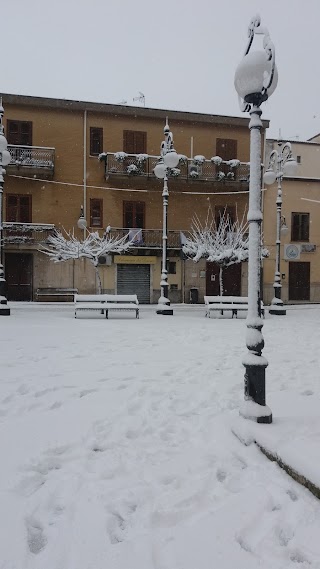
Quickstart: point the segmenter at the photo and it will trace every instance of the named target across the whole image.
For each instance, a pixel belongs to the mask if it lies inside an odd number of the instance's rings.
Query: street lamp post
[[[167,225],[168,215],[168,201],[169,197],[168,182],[168,177],[170,169],[176,167],[179,162],[179,157],[174,148],[173,143],[173,136],[168,124],[168,119],[166,119],[166,123],[164,129],[165,140],[161,144],[161,157],[154,169],[155,176],[159,179],[163,179],[164,182],[162,195],[163,199],[163,211],[162,244],[162,262],[160,288],[160,297],[158,301],[157,314],[168,315],[173,315],[173,310],[170,306],[170,301],[168,297],[168,284],[167,259],[168,223]]]
[[[4,180],[3,176],[5,173],[4,167],[8,165],[11,160],[11,156],[7,149],[7,141],[4,135],[3,118],[4,110],[2,104],[2,98],[0,101],[0,315],[10,315],[10,309],[7,305],[6,290],[6,284],[3,265],[3,192]]]
[[[276,230],[276,253],[274,286],[274,298],[272,299],[271,306],[269,310],[269,314],[278,315],[286,315],[286,309],[284,308],[283,301],[281,297],[282,284],[281,283],[280,260],[281,234],[286,234],[288,230],[281,213],[282,207],[282,180],[284,174],[293,175],[296,168],[296,162],[293,157],[292,153],[291,144],[287,142],[283,144],[281,140],[278,140],[278,150],[273,150],[270,155],[269,160],[268,167],[264,175],[264,182],[268,185],[272,184],[277,180],[278,187],[277,191],[276,208],[277,213]]]
[[[261,227],[263,218],[261,208],[261,130],[262,126],[260,105],[275,91],[277,83],[277,69],[275,65],[275,51],[267,29],[261,26],[260,17],[256,16],[250,23],[248,34],[249,38],[243,59],[237,67],[235,75],[235,87],[238,94],[242,111],[249,112],[251,117],[249,125],[250,133],[250,174],[248,219],[249,227],[249,256],[248,279],[248,307],[246,343],[248,350],[247,354],[243,359],[243,364],[245,368],[245,402],[240,412],[243,417],[254,420],[259,423],[272,423],[272,412],[266,404],[265,387],[265,372],[268,362],[262,355],[264,340],[262,332],[263,323],[261,315],[260,281],[261,269]],[[264,50],[250,52],[251,47],[255,34],[264,34],[263,42]]]

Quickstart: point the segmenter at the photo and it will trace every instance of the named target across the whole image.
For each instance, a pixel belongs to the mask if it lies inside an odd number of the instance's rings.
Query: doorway
[[[235,296],[241,296],[241,263],[231,265],[223,270],[223,279],[224,295]],[[206,262],[206,296],[220,296],[219,277],[219,267],[216,263],[212,262]]]
[[[5,274],[7,286],[7,298],[11,301],[32,301],[33,297],[33,254],[6,253],[5,258]]]
[[[310,262],[289,262],[289,300],[304,301],[310,301]]]

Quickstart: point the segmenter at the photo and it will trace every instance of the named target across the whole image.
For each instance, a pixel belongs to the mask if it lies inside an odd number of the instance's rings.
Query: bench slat
[[[137,319],[139,316],[139,304],[137,295],[112,295],[108,294],[94,295],[82,295],[76,294],[74,298],[75,310],[75,318],[78,311],[84,310],[100,310],[108,319],[108,312],[111,310],[118,310],[135,311]]]
[[[210,316],[210,312],[215,311],[220,311],[223,315],[223,311],[232,311],[232,317],[237,314],[238,311],[248,311],[248,297],[226,296],[204,296],[205,305],[206,311],[205,316]],[[264,317],[264,305],[261,300],[261,312]]]

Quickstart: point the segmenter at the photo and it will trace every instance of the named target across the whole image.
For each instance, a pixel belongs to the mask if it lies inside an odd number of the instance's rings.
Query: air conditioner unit
[[[98,264],[99,266],[103,265],[107,266],[111,266],[112,262],[112,256],[110,255],[101,255],[98,259]]]
[[[301,247],[300,244],[291,244],[293,243],[284,245],[284,259],[289,261],[297,260],[301,259],[300,258]]]
[[[201,170],[199,166],[195,164],[190,164],[188,167],[188,171],[189,177],[191,177],[198,178],[200,175],[201,174]]]

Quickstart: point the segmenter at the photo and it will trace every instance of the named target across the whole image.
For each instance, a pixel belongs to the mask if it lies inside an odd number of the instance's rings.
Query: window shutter
[[[103,227],[103,200],[101,199],[90,199],[90,227]]]
[[[146,153],[146,145],[147,133],[142,131],[138,131],[136,132],[135,133],[135,153],[138,154],[142,154]]]
[[[90,127],[90,154],[91,156],[98,155],[103,151],[103,128],[99,127]]]
[[[126,130],[124,131],[123,132],[123,151],[129,154],[134,154],[135,152],[134,145],[135,147],[135,142],[134,131],[130,131]]]
[[[147,147],[147,133],[143,131],[134,131],[125,130],[123,133],[123,149],[125,153],[132,154],[139,154],[146,153]]]
[[[25,196],[20,196],[20,202],[19,221],[22,223],[30,223],[31,221],[31,196],[29,195],[23,195]]]
[[[32,219],[32,199],[31,195],[26,195],[10,194],[7,196],[6,219],[9,223],[10,222],[31,223]]]
[[[7,135],[8,144],[17,145],[28,146],[32,146],[32,122],[28,121],[22,121],[8,120],[7,123],[8,137]]]
[[[237,140],[231,139],[222,139],[218,138],[216,142],[216,154],[221,157],[225,161],[238,158],[237,157]]]

